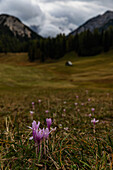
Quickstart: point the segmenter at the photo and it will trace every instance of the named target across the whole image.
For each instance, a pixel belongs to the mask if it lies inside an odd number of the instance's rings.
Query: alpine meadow
[[[60,34],[55,37],[48,37],[46,38],[39,35],[30,28],[22,23],[19,19],[13,16],[4,14],[0,15],[0,121],[0,170],[57,170],[113,170],[113,11],[108,11],[103,14],[89,20],[68,35]]]

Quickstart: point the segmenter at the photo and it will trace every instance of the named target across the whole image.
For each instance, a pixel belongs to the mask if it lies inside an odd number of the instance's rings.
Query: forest
[[[42,37],[34,39],[30,39],[30,40],[26,38],[23,39],[19,37],[16,37],[12,36],[12,31],[11,33],[8,29],[6,34],[2,34],[0,38],[0,52],[6,52],[4,53],[11,52],[28,52],[29,60],[30,61],[32,62],[36,60],[40,60],[42,62],[46,61],[47,59],[56,60],[62,57],[67,53],[73,51],[75,51],[78,55],[79,56],[93,56],[101,53],[102,52],[106,52],[113,48],[113,27],[111,26],[106,30],[101,30],[95,29],[93,33],[88,30],[74,36],[70,34],[71,35],[66,36],[65,34],[60,34],[58,35],[54,38],[49,37],[47,38],[42,38]],[[1,31],[3,32],[2,28],[0,26],[0,33]],[[7,31],[5,30],[3,31],[5,32]]]
[[[109,29],[105,31],[101,31],[101,32],[97,29],[94,30],[94,32],[90,32],[89,30],[81,33],[74,36],[72,35],[66,36],[61,34],[59,35],[55,38],[49,38],[38,40],[33,41],[29,43],[28,51],[29,53],[29,60],[32,61],[37,60],[41,60],[43,63],[46,59],[50,58],[51,59],[58,59],[64,56],[64,54],[69,53],[67,52],[75,51],[78,55],[79,56],[93,56],[101,53],[102,52],[106,52],[113,48],[113,27],[109,27]]]

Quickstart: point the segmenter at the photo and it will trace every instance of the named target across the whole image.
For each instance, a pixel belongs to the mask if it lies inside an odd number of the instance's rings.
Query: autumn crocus
[[[43,127],[43,137],[46,139],[48,139],[50,133],[55,131],[56,130],[56,126],[55,128],[51,128],[51,132],[48,128],[44,129]]]
[[[100,121],[98,120],[96,120],[95,118],[92,120],[91,121],[94,125]]]
[[[30,111],[31,120],[33,120],[33,117],[34,111]]]
[[[40,123],[39,121],[37,125],[35,120],[34,122],[33,120],[32,127],[28,127],[32,129],[33,136],[29,138],[30,140],[34,139],[35,144],[36,148],[36,157],[40,149],[40,142],[42,141],[43,137],[43,130],[39,128]],[[37,149],[37,145],[38,147],[38,152]]]
[[[48,129],[50,130],[50,127],[52,123],[52,119],[50,118],[48,119],[47,117],[46,121]]]
[[[95,108],[91,108],[91,111],[94,112],[95,110]]]
[[[99,122],[99,120],[96,120],[94,117],[94,119],[90,121],[93,123],[94,127],[94,134],[95,132],[95,124]]]
[[[43,135],[45,139],[47,139],[49,135],[50,132],[48,128],[44,129],[43,127]]]
[[[32,125],[33,126],[28,128],[32,129],[33,136],[29,138],[31,139],[30,140],[34,139],[35,142],[37,142],[37,134],[40,123],[39,120],[37,125],[36,122],[37,121],[33,121]]]
[[[77,94],[76,96],[77,100],[79,97]]]
[[[91,113],[87,116],[91,117],[92,116]]]
[[[54,128],[55,129],[51,128],[51,132],[48,128],[44,129],[43,127],[43,135],[44,149],[44,154],[46,154],[46,148],[47,147],[48,149],[48,142],[49,134],[53,131],[53,133],[56,129],[56,127]],[[46,143],[46,147],[45,146],[45,141]]]
[[[46,110],[45,113],[49,113],[49,110]]]
[[[34,113],[34,111],[30,111],[30,114],[33,115]]]
[[[66,112],[66,109],[63,109],[63,112]]]
[[[89,97],[88,99],[89,103],[91,100]]]
[[[33,121],[32,123],[32,127],[28,127],[33,130],[32,131],[33,136],[28,139],[30,140],[34,139],[35,144],[36,148],[36,157],[37,155],[39,152],[39,150],[41,154],[42,146],[41,144],[43,140],[44,144],[44,153],[46,153],[45,145],[45,141],[49,142],[48,141],[49,134],[51,133],[51,132],[56,130],[56,128],[52,129],[52,127],[50,132],[50,127],[52,123],[52,122],[51,118],[47,119],[49,118],[46,119],[47,124],[47,128],[45,130],[44,128],[42,129],[39,128],[40,124],[40,123],[39,121],[37,125],[36,121]]]
[[[41,103],[41,100],[39,98],[38,103]]]
[[[35,108],[35,104],[36,103],[32,102],[32,107],[34,111]]]

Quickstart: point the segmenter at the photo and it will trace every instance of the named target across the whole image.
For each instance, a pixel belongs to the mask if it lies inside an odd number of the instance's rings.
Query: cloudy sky
[[[92,17],[99,15],[97,14],[102,14],[107,10],[113,10],[113,0],[0,0],[0,14],[5,13],[13,15],[19,18],[24,23],[29,26],[33,25],[36,26],[38,31],[40,35],[45,36],[55,36],[60,33],[63,33],[68,34],[70,31],[75,29],[86,21]]]

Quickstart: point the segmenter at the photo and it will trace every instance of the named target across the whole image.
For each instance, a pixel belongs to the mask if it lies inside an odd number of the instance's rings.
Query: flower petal
[[[30,140],[34,139],[33,138],[33,136],[28,139]]]

